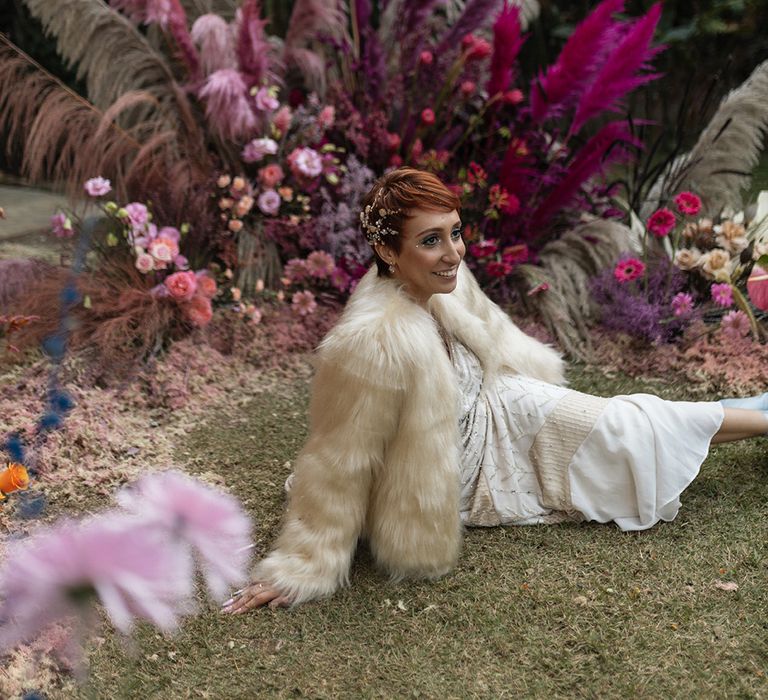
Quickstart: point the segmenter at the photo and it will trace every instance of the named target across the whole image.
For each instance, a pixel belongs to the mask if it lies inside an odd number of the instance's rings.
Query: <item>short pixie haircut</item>
[[[380,222],[382,227],[396,231],[398,235],[387,235],[382,237],[382,242],[396,252],[400,252],[402,242],[400,236],[404,225],[412,210],[460,211],[461,205],[459,196],[451,190],[434,174],[409,167],[401,167],[389,172],[377,180],[362,202],[362,208],[377,203],[371,207],[369,222],[374,225]],[[374,256],[379,276],[391,276],[388,264],[378,256],[374,248]],[[381,217],[378,210],[392,211],[396,212]]]

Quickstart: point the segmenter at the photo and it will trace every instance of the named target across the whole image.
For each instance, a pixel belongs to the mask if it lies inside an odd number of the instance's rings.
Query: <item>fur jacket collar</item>
[[[318,347],[310,406],[310,437],[295,463],[294,478],[282,529],[273,551],[256,566],[255,578],[273,585],[297,603],[330,594],[346,581],[359,536],[368,538],[376,562],[394,577],[439,577],[454,567],[460,549],[458,396],[456,379],[439,327],[470,349],[481,361],[486,382],[499,372],[521,373],[553,383],[563,383],[563,361],[554,350],[521,332],[498,306],[489,300],[481,290],[468,268],[462,264],[454,293],[433,296],[426,309],[413,302],[394,279],[378,277],[374,267],[362,278],[339,321]]]

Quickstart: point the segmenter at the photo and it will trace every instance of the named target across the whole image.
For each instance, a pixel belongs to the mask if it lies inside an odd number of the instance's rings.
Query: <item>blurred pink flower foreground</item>
[[[90,603],[98,596],[115,626],[124,633],[129,631],[135,618],[143,618],[164,630],[171,630],[178,624],[178,615],[189,611],[193,584],[191,563],[184,549],[173,546],[167,536],[125,514],[108,513],[81,523],[65,521],[25,541],[14,543],[9,549],[0,577],[0,593],[3,598],[0,633],[0,649],[7,650],[19,643],[34,638],[51,624],[71,618],[86,619],[90,618]]]
[[[211,595],[218,600],[226,599],[230,586],[236,586],[246,582],[250,551],[252,523],[236,498],[200,483],[178,471],[169,471],[145,476],[134,485],[118,492],[117,501],[124,508],[140,516],[142,521],[154,528],[159,528],[188,544],[195,550]]]

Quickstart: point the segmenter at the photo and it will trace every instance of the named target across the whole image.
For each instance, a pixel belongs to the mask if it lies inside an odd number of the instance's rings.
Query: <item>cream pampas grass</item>
[[[768,126],[768,61],[764,61],[755,69],[747,80],[723,99],[717,111],[691,151],[674,162],[668,170],[654,185],[642,211],[643,218],[680,191],[689,190],[697,193],[702,199],[705,213],[716,215],[726,206],[739,211],[743,206],[741,191],[749,186],[752,172],[757,164],[763,148],[765,132]]]

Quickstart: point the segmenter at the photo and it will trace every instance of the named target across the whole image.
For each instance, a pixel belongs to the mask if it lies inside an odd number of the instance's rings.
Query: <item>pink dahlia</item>
[[[335,263],[333,257],[328,253],[324,251],[314,251],[307,256],[306,263],[306,268],[311,276],[321,279],[327,278],[333,271],[335,267]]]
[[[305,316],[311,314],[316,310],[317,306],[314,295],[309,291],[301,291],[295,293],[292,298],[292,307],[295,312],[302,316]]]
[[[733,340],[740,339],[747,335],[750,331],[750,323],[746,314],[740,310],[732,310],[724,315],[721,321],[721,332],[728,338]]]
[[[673,297],[671,301],[671,305],[673,313],[676,317],[688,316],[693,310],[693,298],[691,294],[683,292],[680,292]]]
[[[88,180],[84,183],[84,188],[88,195],[95,197],[105,195],[112,190],[110,180],[100,177],[96,177]]]
[[[348,289],[350,282],[350,275],[343,269],[336,266],[330,276],[330,281],[334,288],[340,292],[344,292]]]
[[[720,306],[728,308],[733,305],[733,291],[732,286],[728,283],[716,283],[711,286],[711,295],[714,302]]]
[[[638,278],[645,272],[645,266],[643,262],[635,258],[628,258],[619,261],[614,269],[614,277],[620,282],[628,282]]]
[[[678,194],[674,200],[678,209],[682,214],[694,216],[700,212],[702,204],[700,197],[693,193],[685,191]]]
[[[647,228],[656,237],[662,238],[668,235],[674,228],[676,221],[674,213],[666,208],[661,208],[653,213],[649,218],[647,222]]]
[[[286,264],[284,268],[284,275],[289,281],[289,283],[298,283],[306,279],[309,273],[305,260],[297,258],[291,258]]]
[[[237,586],[246,581],[251,539],[252,524],[236,498],[206,485],[178,471],[168,471],[144,476],[135,484],[120,491],[117,496],[118,503],[127,510],[139,516],[143,523],[191,546],[201,567],[209,589],[214,598],[220,600],[226,597],[230,586]]]

